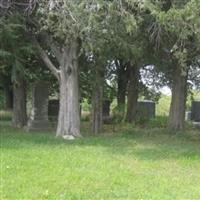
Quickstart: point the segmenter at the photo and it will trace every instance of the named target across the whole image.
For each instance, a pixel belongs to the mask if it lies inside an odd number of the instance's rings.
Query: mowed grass
[[[158,129],[120,128],[117,133],[107,133],[97,136],[91,136],[87,135],[81,139],[70,141],[66,141],[56,138],[53,133],[27,133],[21,130],[15,130],[9,127],[8,123],[0,123],[1,145],[1,174],[0,199],[16,200],[20,199],[25,200],[47,199],[52,200],[103,200],[118,199],[122,200],[145,199],[181,199],[200,199],[200,132],[197,130],[176,135],[164,129]]]

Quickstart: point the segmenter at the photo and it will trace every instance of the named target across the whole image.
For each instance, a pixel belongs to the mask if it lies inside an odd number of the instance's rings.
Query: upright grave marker
[[[200,100],[196,100],[192,101],[192,114],[191,112],[192,116],[191,117],[193,121],[198,122],[200,122]]]
[[[137,108],[137,112],[136,117],[139,119],[143,118],[144,119],[148,119],[155,118],[156,113],[155,115],[156,110],[155,112],[156,109],[155,102],[148,100],[144,100],[142,101],[138,101]]]
[[[48,85],[47,83],[43,81],[39,81],[34,85],[32,93],[32,109],[30,118],[28,122],[28,130],[47,130],[51,127],[50,126],[48,118],[48,102],[49,90]]]

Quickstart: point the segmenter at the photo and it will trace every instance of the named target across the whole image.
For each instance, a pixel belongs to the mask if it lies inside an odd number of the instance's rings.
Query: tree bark
[[[137,104],[139,89],[138,90],[139,84],[139,69],[137,65],[132,65],[130,62],[129,75],[128,91],[127,104],[127,109],[126,120],[128,123],[132,123],[135,119],[136,116]]]
[[[101,132],[103,124],[103,76],[101,70],[102,69],[96,69],[95,76],[95,82],[93,90],[92,98],[92,102],[91,119],[91,130],[93,134],[97,134],[100,132]]]
[[[169,121],[168,125],[170,129],[177,130],[177,131],[182,130],[184,129],[185,119],[185,114],[187,87],[187,75],[182,75],[181,70],[179,67],[176,67],[175,71],[174,71],[172,87],[172,95],[170,109],[169,117]]]
[[[61,48],[57,48],[53,43],[50,46],[55,55],[57,60],[59,64],[59,68],[56,68],[49,58],[47,54],[41,47],[36,38],[33,38],[33,42],[34,42],[39,52],[42,59],[46,65],[51,71],[58,80],[59,82],[59,89],[60,95],[59,106],[58,123],[57,128],[56,135],[62,137],[66,136],[81,137],[80,130],[80,115],[79,100],[78,67],[78,47],[79,49],[78,41],[73,41],[69,42],[66,46],[61,46]]]
[[[14,85],[13,92],[13,111],[12,122],[12,126],[17,128],[21,128],[25,126],[27,122],[26,102],[26,85],[25,80],[23,76],[21,76],[19,72],[16,72],[15,75],[15,81],[13,85]]]
[[[78,64],[77,60],[78,54],[78,43],[74,41],[75,42],[71,42],[68,46],[64,48],[64,52],[62,65],[60,67],[60,98],[59,113],[57,131],[57,136],[60,136],[71,135],[75,137],[80,137],[80,121],[79,100],[79,96],[78,75]]]
[[[128,76],[128,72],[126,64],[123,64],[123,61],[119,61],[119,64],[116,66],[118,67],[117,72],[118,77],[117,80],[118,87],[117,96],[117,104],[119,111],[124,113],[125,111],[126,95],[127,90]]]

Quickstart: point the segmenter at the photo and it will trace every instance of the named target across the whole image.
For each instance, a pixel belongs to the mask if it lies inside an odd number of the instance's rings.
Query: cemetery
[[[200,0],[184,0],[180,1],[172,0],[115,0],[111,1],[99,0],[94,1],[86,0],[0,0],[0,159],[0,200],[132,200],[136,199],[153,200],[200,200],[200,14]]]

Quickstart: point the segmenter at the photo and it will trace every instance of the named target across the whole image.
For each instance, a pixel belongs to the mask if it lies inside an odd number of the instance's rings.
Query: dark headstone
[[[51,121],[51,125],[54,129],[55,128],[57,127],[58,118],[59,110],[59,100],[55,99],[53,100],[49,100],[48,111],[48,115],[50,123]]]
[[[50,120],[53,121],[57,121],[58,117],[59,109],[59,100],[55,99],[53,100],[49,100],[48,109],[48,115]]]
[[[144,101],[139,101],[137,105],[137,109],[136,113],[137,112],[136,116],[137,118],[141,118],[148,119],[155,118],[155,102],[147,100],[142,100]]]
[[[192,115],[191,116],[192,120],[196,122],[200,122],[200,100],[194,100],[196,101],[192,101],[192,111],[191,109]]]
[[[28,130],[46,130],[50,128],[49,126],[50,126],[48,119],[48,96],[49,94],[48,85],[46,82],[40,81],[34,85],[32,95],[32,109],[30,118],[28,122]]]

